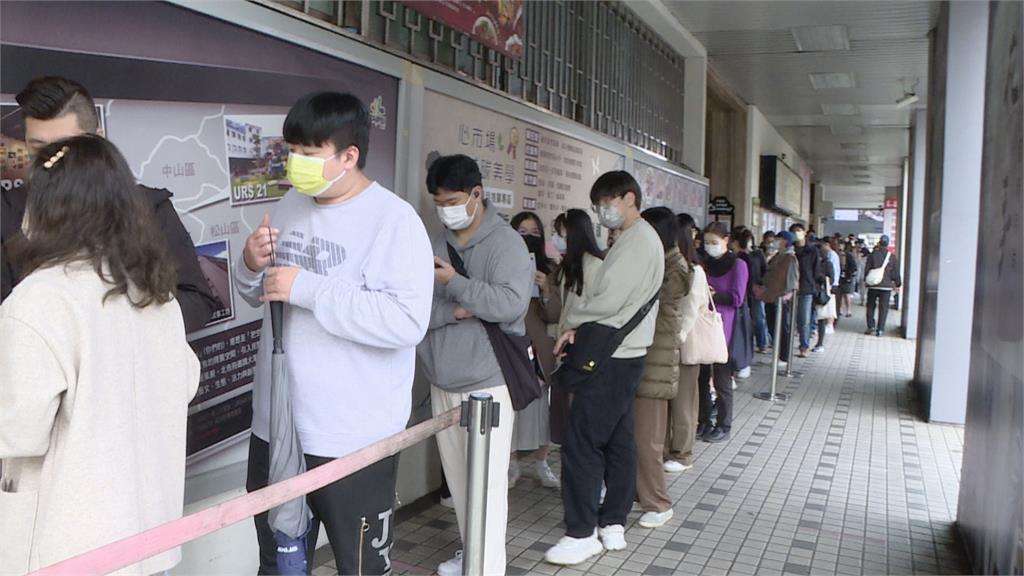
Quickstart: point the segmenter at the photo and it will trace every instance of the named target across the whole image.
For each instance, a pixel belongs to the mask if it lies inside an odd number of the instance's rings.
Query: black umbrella
[[[304,456],[294,423],[288,375],[283,346],[283,302],[270,302],[273,342],[271,387],[270,436],[270,459],[269,482],[275,484],[306,472]],[[269,523],[274,532],[275,541],[277,545],[277,563],[279,573],[285,575],[307,575],[306,540],[310,525],[311,514],[305,497],[299,497],[269,510]],[[272,250],[272,267],[276,260]]]

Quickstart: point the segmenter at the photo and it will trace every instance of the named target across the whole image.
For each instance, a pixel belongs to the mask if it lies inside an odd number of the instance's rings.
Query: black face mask
[[[521,235],[529,251],[540,257],[544,254],[544,244],[543,240],[540,236],[532,235]]]

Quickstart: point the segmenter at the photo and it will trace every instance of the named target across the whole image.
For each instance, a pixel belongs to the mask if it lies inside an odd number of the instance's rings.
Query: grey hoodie
[[[526,245],[518,233],[485,202],[485,213],[480,227],[464,246],[460,246],[451,231],[445,230],[432,240],[433,254],[449,262],[447,242],[454,246],[464,262],[469,278],[456,274],[447,286],[435,283],[430,322],[426,336],[416,350],[427,378],[433,385],[449,392],[466,393],[505,384],[491,344],[479,319],[498,323],[505,332],[521,335],[525,334],[525,317],[528,309],[534,272]],[[454,316],[455,309],[460,305],[474,314],[475,318],[457,322]]]

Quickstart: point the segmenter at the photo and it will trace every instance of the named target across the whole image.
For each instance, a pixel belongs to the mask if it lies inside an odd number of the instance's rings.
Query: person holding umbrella
[[[434,275],[430,244],[422,222],[411,205],[364,174],[370,137],[369,111],[354,95],[322,91],[299,98],[285,119],[282,133],[290,148],[286,176],[293,187],[247,239],[243,255],[235,265],[235,288],[250,306],[281,303],[278,380],[272,379],[274,350],[271,312],[266,310],[256,369],[247,489],[255,491],[278,479],[273,473],[292,458],[286,476],[327,463],[404,430],[410,414],[416,346],[425,334],[430,317]],[[305,542],[307,558],[311,558],[320,524],[324,525],[341,574],[382,574],[390,571],[397,460],[390,457],[306,496],[312,519]],[[276,534],[289,525],[301,531],[302,507],[296,513],[260,514],[254,518],[260,550],[260,574],[279,573]],[[288,414],[296,437],[288,442]]]

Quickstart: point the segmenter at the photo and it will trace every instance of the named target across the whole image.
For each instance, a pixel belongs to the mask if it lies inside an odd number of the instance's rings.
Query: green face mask
[[[287,178],[299,193],[312,197],[319,196],[339,180],[347,174],[346,169],[337,177],[328,181],[323,174],[326,159],[299,154],[292,151],[289,155],[286,165]]]

